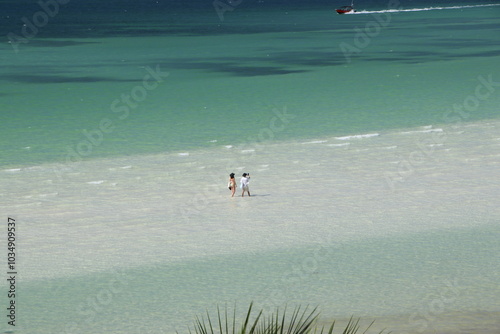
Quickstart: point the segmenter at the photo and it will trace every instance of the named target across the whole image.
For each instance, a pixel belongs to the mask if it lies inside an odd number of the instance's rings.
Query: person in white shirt
[[[240,180],[240,186],[242,189],[242,197],[244,197],[245,190],[247,192],[249,197],[251,196],[249,190],[249,186],[248,186],[250,179],[250,175],[247,173],[243,173],[242,177]]]

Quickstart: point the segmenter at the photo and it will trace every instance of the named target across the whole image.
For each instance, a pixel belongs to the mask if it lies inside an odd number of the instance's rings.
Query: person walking
[[[234,177],[235,175],[236,174],[232,173],[229,175],[229,179],[228,186],[229,190],[231,190],[231,197],[234,197],[235,192],[236,188],[236,182]]]
[[[248,173],[243,173],[242,177],[240,180],[240,186],[242,189],[242,197],[244,197],[245,190],[247,192],[249,197],[251,196],[250,193],[248,183],[249,185],[250,178],[250,174]]]

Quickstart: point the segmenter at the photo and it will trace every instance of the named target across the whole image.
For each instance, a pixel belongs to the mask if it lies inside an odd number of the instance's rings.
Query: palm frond
[[[335,321],[333,321],[326,332],[325,327],[319,328],[317,324],[319,317],[318,306],[312,309],[308,306],[303,309],[299,306],[294,309],[290,316],[287,315],[287,307],[281,313],[278,307],[275,312],[267,316],[263,315],[263,310],[259,311],[255,317],[252,313],[253,311],[253,301],[249,306],[243,321],[239,330],[237,330],[236,311],[236,305],[234,308],[232,322],[229,318],[227,305],[223,313],[218,305],[217,308],[217,318],[214,323],[207,309],[206,317],[201,317],[196,316],[194,323],[194,334],[319,334],[333,334],[335,326]],[[357,334],[361,329],[360,319],[354,319],[352,315],[341,334]],[[373,324],[374,320],[365,330],[362,334],[366,334]],[[188,328],[189,334],[192,334],[191,329]]]

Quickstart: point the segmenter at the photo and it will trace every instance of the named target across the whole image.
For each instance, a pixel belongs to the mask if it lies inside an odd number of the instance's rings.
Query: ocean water
[[[24,16],[29,22],[39,12],[30,7],[9,16],[11,24],[3,30],[18,36],[3,44],[2,91],[2,165],[12,166],[44,162],[67,162],[76,153],[81,159],[182,150],[186,148],[211,147],[216,139],[218,144],[230,145],[246,143],[255,131],[267,126],[273,116],[273,110],[286,108],[298,118],[288,124],[272,141],[335,134],[346,135],[374,130],[417,126],[444,122],[440,114],[474,92],[479,76],[498,78],[498,6],[430,10],[421,12],[375,13],[360,8],[359,15],[335,15],[330,5],[312,9],[286,11],[286,7],[239,7],[225,13],[221,22],[215,10],[196,11],[188,9],[171,12],[129,14],[124,3],[113,11],[123,13],[107,21],[106,8],[92,12],[84,6],[82,17],[76,18],[80,4],[70,2],[34,34],[19,24]],[[468,121],[497,117],[498,95],[490,93],[467,117]],[[152,78],[147,68],[158,70],[163,76]],[[389,4],[379,3],[378,10],[391,10]],[[103,118],[108,125],[106,133],[99,129]]]
[[[286,305],[318,305],[324,321],[360,316],[366,321],[376,320],[374,330],[386,329],[401,333],[499,333],[499,250],[500,82],[500,5],[487,2],[426,3],[416,2],[356,4],[358,13],[337,16],[331,3],[261,2],[233,2],[229,10],[218,14],[211,3],[127,2],[86,2],[74,0],[56,7],[44,23],[40,5],[31,1],[9,3],[2,14],[2,64],[0,80],[0,211],[17,222],[18,291],[15,328],[3,317],[0,330],[9,333],[185,333],[197,315],[216,311],[217,305],[236,305],[242,314],[251,301],[268,311]],[[226,174],[250,172],[252,198],[228,197]],[[2,291],[2,309],[10,302]],[[7,268],[6,251],[0,263]],[[0,289],[9,291],[4,279]]]

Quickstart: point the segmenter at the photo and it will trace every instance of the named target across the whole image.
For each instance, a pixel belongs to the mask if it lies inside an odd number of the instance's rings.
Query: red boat
[[[351,12],[355,12],[355,10],[352,5],[348,5],[350,6],[343,6],[339,8],[336,9],[336,12],[339,14],[345,14]]]

